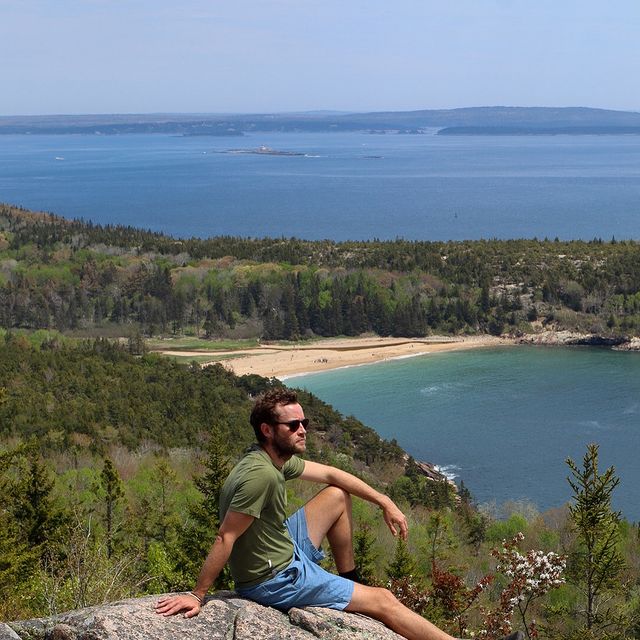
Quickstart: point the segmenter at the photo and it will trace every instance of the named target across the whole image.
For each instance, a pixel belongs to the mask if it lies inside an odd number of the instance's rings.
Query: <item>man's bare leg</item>
[[[355,582],[353,595],[351,601],[345,610],[349,612],[358,612],[380,621],[392,630],[410,640],[455,640],[453,637],[441,630],[424,618],[409,609],[396,599],[391,592],[383,588],[365,586]]]
[[[351,506],[351,497],[348,493],[337,487],[329,486],[321,491],[304,506],[309,536],[315,547],[319,548],[324,538],[327,538],[331,547],[336,567],[339,573],[349,572],[355,568],[355,563],[352,539],[353,535],[353,530]]]
[[[352,540],[353,530],[350,495],[341,489],[331,486],[321,491],[304,506],[310,540],[318,549],[326,536],[330,543],[337,569],[340,573],[354,570],[355,564]],[[355,582],[353,597],[346,610],[365,614],[382,622],[387,626],[410,640],[454,640],[451,636],[436,627],[424,618],[404,606],[387,589],[364,586]]]

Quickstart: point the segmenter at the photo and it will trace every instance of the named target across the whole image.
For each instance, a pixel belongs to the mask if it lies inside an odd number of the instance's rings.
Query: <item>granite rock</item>
[[[517,342],[523,344],[572,346],[608,346],[614,348],[619,348],[628,343],[629,339],[624,336],[605,336],[598,334],[585,334],[566,330],[564,331],[544,331],[539,333],[522,335],[517,338]]]
[[[220,592],[210,597],[198,616],[188,619],[180,615],[167,617],[156,615],[154,605],[159,596],[149,596],[81,609],[45,618],[0,624],[0,640],[238,640],[310,640],[314,639],[339,640],[402,640],[399,636],[377,621],[361,615],[321,608],[294,608],[285,613],[238,597],[233,592]]]

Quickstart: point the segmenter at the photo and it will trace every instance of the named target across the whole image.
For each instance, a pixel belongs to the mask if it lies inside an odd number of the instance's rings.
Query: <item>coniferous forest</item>
[[[604,335],[637,335],[640,324],[640,258],[638,243],[596,239],[591,243],[523,240],[446,243],[386,242],[345,243],[225,238],[179,240],[135,229],[99,226],[1,207],[0,222],[0,621],[35,617],[133,595],[189,589],[216,532],[218,493],[227,471],[254,436],[248,422],[252,396],[278,382],[254,376],[237,377],[221,366],[184,365],[146,352],[144,337],[163,335],[276,339],[359,334],[370,330],[383,335],[527,332],[542,326],[590,331]],[[430,480],[394,441],[386,441],[353,417],[343,416],[311,394],[299,392],[310,423],[307,457],[349,470],[390,495],[409,515],[411,535],[407,544],[395,543],[375,508],[355,501],[355,544],[359,572],[373,584],[389,585],[407,604],[457,636],[495,638],[513,627],[525,630],[529,638],[640,638],[640,529],[610,508],[617,483],[615,469],[600,468],[597,445],[588,446],[583,458],[566,462],[573,498],[567,506],[542,513],[526,502],[479,508],[473,500],[473,488]],[[295,483],[288,504],[293,511],[314,493],[316,488]],[[217,588],[232,587],[228,574],[221,575]]]
[[[462,242],[369,241],[359,242],[306,241],[286,238],[250,239],[224,237],[180,239],[128,227],[101,226],[2,206],[0,210],[0,326],[5,328],[56,329],[62,331],[90,331],[92,335],[129,335],[133,326],[145,336],[194,335],[207,338],[236,337],[294,340],[314,336],[358,335],[369,331],[384,336],[422,336],[430,334],[525,334],[542,328],[574,330],[612,337],[640,334],[640,245],[634,241],[603,240],[564,242],[552,240],[489,240]]]

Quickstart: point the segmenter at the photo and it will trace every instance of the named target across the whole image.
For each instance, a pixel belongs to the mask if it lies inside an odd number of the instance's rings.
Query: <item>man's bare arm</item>
[[[349,473],[334,467],[310,461],[305,461],[305,466],[300,478],[305,480],[337,486],[350,494],[366,500],[381,507],[383,511],[384,520],[394,536],[399,534],[402,539],[406,540],[408,534],[407,519],[401,511],[389,497],[377,491],[355,476]]]
[[[213,545],[202,567],[195,587],[191,594],[184,594],[168,596],[159,600],[155,607],[156,613],[166,616],[174,615],[183,611],[186,618],[198,615],[206,594],[222,570],[228,560],[236,540],[247,530],[254,520],[252,516],[236,512],[228,511],[220,527]]]

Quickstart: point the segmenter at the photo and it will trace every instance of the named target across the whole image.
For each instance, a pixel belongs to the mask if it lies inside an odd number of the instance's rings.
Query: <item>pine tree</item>
[[[586,603],[585,611],[586,628],[590,630],[597,626],[610,622],[607,618],[610,612],[600,610],[598,606],[604,595],[619,586],[621,574],[624,568],[624,562],[619,550],[619,534],[620,512],[613,512],[611,505],[612,492],[619,483],[613,467],[609,467],[602,475],[598,471],[598,445],[590,444],[584,457],[581,470],[571,459],[566,459],[573,475],[567,479],[573,490],[573,503],[568,507],[578,536],[578,548],[573,561],[575,572],[585,587]]]
[[[206,472],[202,475],[194,478],[195,485],[202,494],[202,499],[189,507],[190,522],[182,529],[176,552],[176,572],[181,575],[181,584],[175,586],[181,588],[192,588],[200,568],[214,541],[220,524],[219,515],[219,502],[220,492],[231,468],[226,447],[219,432],[211,434],[203,462]],[[233,584],[227,566],[216,580],[214,588],[219,589],[228,588]]]
[[[0,619],[12,618],[15,614],[11,608],[12,597],[20,586],[26,582],[34,570],[37,562],[37,549],[29,545],[21,534],[19,524],[14,515],[11,508],[14,493],[11,479],[7,476],[6,471],[19,453],[18,449],[0,453]]]
[[[124,494],[122,489],[120,477],[113,463],[109,458],[105,458],[103,468],[101,475],[101,486],[104,492],[104,521],[106,529],[107,557],[111,558],[113,551],[113,543],[115,530],[114,517],[117,504]]]
[[[375,548],[375,537],[368,523],[363,523],[355,530],[353,540],[355,559],[355,568],[362,583],[371,585],[375,583],[375,562],[378,554]]]
[[[214,432],[211,436],[205,452],[204,464],[206,471],[203,475],[194,479],[196,486],[204,496],[203,507],[207,515],[207,525],[217,528],[219,524],[219,502],[220,492],[230,470],[230,463],[227,453],[228,449],[219,432]]]
[[[402,538],[398,538],[393,559],[386,567],[386,572],[389,579],[399,579],[405,577],[412,576],[416,571],[416,564],[408,549],[406,543]]]
[[[158,458],[154,465],[154,473],[158,493],[157,500],[157,505],[159,509],[158,518],[158,532],[157,537],[163,544],[167,544],[174,519],[172,515],[174,511],[171,494],[171,488],[175,483],[177,476],[166,458]]]
[[[22,461],[18,479],[11,488],[12,498],[10,508],[22,532],[22,538],[27,542],[28,546],[40,555],[52,551],[58,541],[60,530],[64,520],[64,515],[54,502],[52,495],[54,482],[51,478],[48,470],[36,451],[32,449]]]

